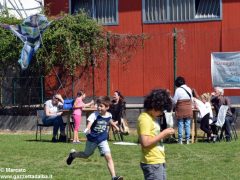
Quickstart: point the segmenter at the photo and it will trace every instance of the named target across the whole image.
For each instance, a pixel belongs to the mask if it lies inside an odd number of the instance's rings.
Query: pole
[[[16,94],[15,92],[16,88],[16,82],[14,77],[12,81],[13,87],[12,85],[13,91],[13,97],[12,102],[14,106],[16,102],[16,96],[15,98]]]
[[[1,76],[0,85],[0,103],[2,106],[3,102],[3,76]]]
[[[107,32],[107,96],[110,96],[110,34],[111,33]]]
[[[174,70],[174,81],[173,81],[174,83],[177,75],[177,30],[175,27],[173,30],[173,60],[174,64],[173,62],[174,68],[173,66]],[[174,93],[176,89],[176,87],[173,82],[174,89]]]
[[[90,59],[91,57],[90,61],[91,59],[92,73],[92,96],[95,101],[95,58],[93,54],[92,43],[90,45]]]
[[[72,83],[72,98],[74,98],[74,75],[71,75]]]
[[[44,90],[44,85],[43,87],[44,83],[43,81],[44,79],[43,78],[45,77],[41,76],[40,77],[41,91],[41,104],[45,103],[44,102],[44,96],[43,98]]]

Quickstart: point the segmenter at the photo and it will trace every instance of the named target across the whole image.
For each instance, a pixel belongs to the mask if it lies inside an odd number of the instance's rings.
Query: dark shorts
[[[166,167],[165,163],[159,164],[148,164],[140,163],[141,168],[142,168],[145,180],[165,180],[167,179],[166,174]]]

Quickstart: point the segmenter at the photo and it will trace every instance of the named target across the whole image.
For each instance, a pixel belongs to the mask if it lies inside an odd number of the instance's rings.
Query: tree
[[[103,28],[94,21],[88,17],[85,13],[80,13],[75,15],[64,14],[60,19],[53,21],[49,28],[44,33],[42,40],[42,48],[37,52],[36,57],[36,62],[44,68],[45,73],[47,73],[55,66],[61,65],[69,74],[74,75],[74,71],[78,66],[82,65],[91,66],[91,56],[96,56],[100,57],[104,54],[102,50],[105,48],[105,38],[103,32]]]
[[[17,65],[17,61],[18,59],[23,45],[19,39],[12,34],[12,32],[6,29],[2,28],[0,28],[0,69],[2,76],[7,68],[8,70],[8,67],[16,67]],[[13,17],[7,18],[0,16],[0,23],[5,24],[16,24],[20,23],[20,21]]]

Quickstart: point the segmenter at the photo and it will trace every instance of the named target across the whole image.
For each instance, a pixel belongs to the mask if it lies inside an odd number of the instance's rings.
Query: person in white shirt
[[[178,143],[181,144],[182,144],[182,137],[183,127],[185,127],[185,131],[186,137],[185,135],[186,143],[187,144],[189,144],[190,140],[190,134],[191,120],[193,116],[192,105],[192,90],[185,84],[185,80],[183,77],[179,76],[180,77],[177,77],[175,81],[175,85],[177,88],[175,91],[174,98],[173,96],[173,101],[175,105],[175,112],[178,123]]]
[[[200,96],[200,99],[197,98],[199,98],[194,89],[193,92],[193,100],[196,108],[199,110],[201,119],[200,124],[200,129],[206,133],[207,134],[208,142],[212,141],[215,142],[217,136],[213,134],[212,130],[209,125],[211,122],[212,124],[213,115],[212,108],[210,102],[211,96],[209,93],[205,93]]]
[[[61,95],[59,94],[57,94],[53,96],[52,99],[48,100],[44,103],[44,108],[45,116],[42,121],[44,125],[53,125],[53,133],[52,142],[58,142],[56,141],[64,142],[66,141],[65,128],[65,126],[61,114],[62,116],[62,112],[59,112],[59,108],[63,105],[64,101]],[[57,139],[58,129],[60,129],[60,134],[59,139]]]

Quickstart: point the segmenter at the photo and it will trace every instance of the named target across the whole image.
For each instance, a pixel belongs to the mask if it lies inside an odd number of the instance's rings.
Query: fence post
[[[41,90],[40,88],[41,92],[41,104],[45,103],[44,102],[44,76],[40,76],[40,84],[41,88],[40,86]]]
[[[174,64],[173,62],[174,68],[173,66],[174,70],[174,82],[173,80],[174,91],[175,93],[176,87],[174,83],[177,75],[177,30],[175,27],[173,30],[173,58]]]
[[[32,92],[32,88],[30,86],[29,91],[28,101],[29,107],[31,104],[31,100]]]
[[[111,33],[107,32],[107,96],[110,96],[110,34]]]
[[[2,95],[3,91],[3,76],[1,76],[0,81],[0,104],[3,104],[3,93]]]
[[[71,75],[72,83],[72,98],[74,98],[74,75]]]
[[[14,106],[16,102],[15,96],[16,92],[15,94],[16,84],[15,78],[14,77],[12,81],[13,87],[12,85],[13,91],[13,97],[12,102]]]

